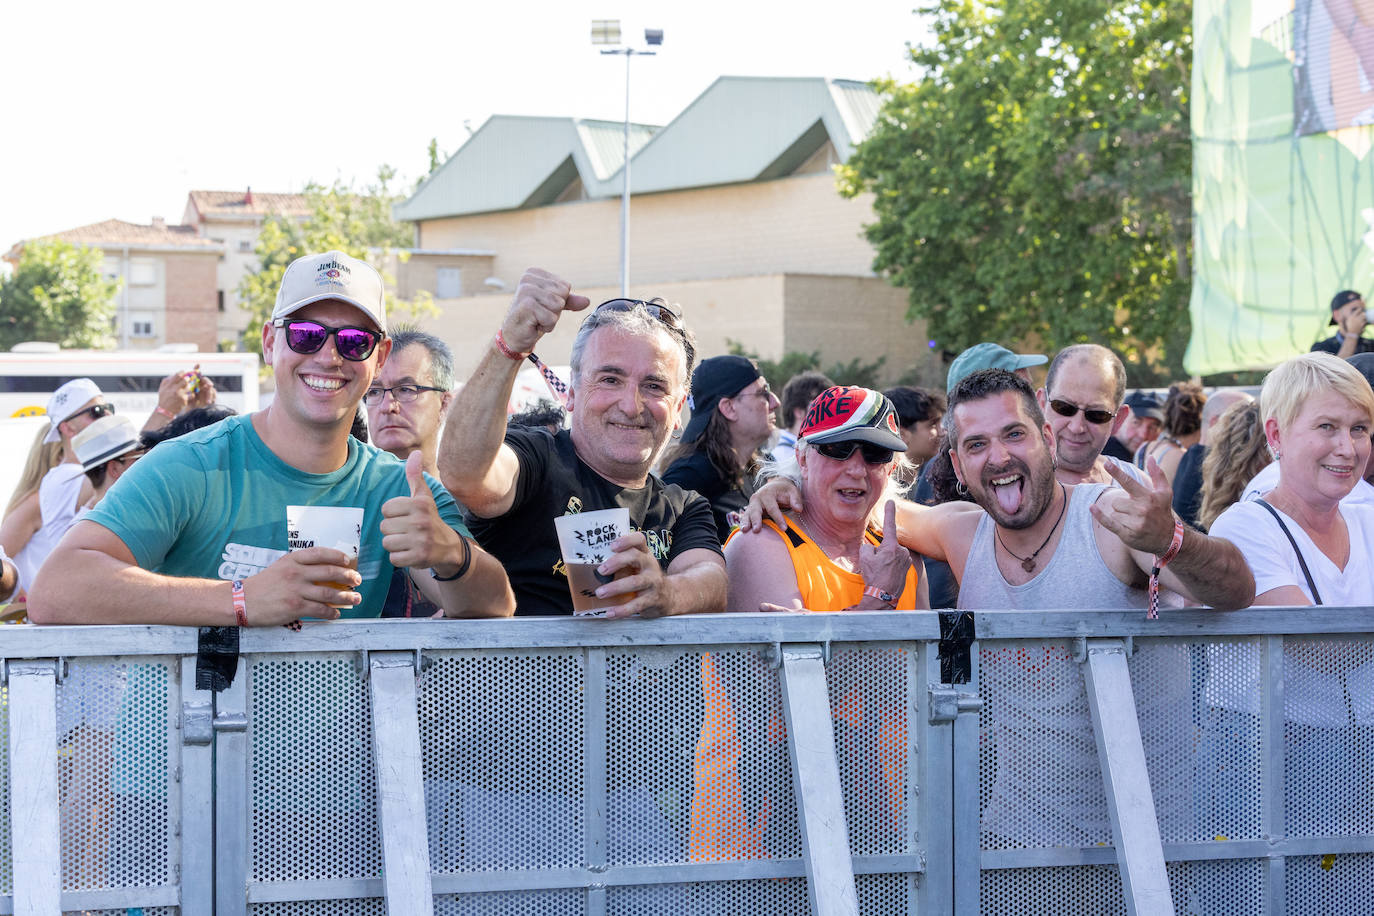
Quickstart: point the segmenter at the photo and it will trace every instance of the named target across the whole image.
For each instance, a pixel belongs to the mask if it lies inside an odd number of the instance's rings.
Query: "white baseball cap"
[[[129,418],[116,415],[109,415],[97,419],[74,437],[72,443],[76,458],[81,462],[83,469],[89,471],[142,446],[138,430]]]
[[[60,386],[49,399],[46,410],[50,420],[50,429],[44,440],[47,444],[60,440],[59,425],[81,409],[83,404],[103,394],[98,386],[89,378],[76,378]]]
[[[382,332],[386,334],[385,301],[382,277],[370,264],[336,250],[308,255],[297,259],[288,266],[283,276],[271,318],[275,320],[287,317],[305,306],[318,301],[334,299],[353,305],[370,318]]]

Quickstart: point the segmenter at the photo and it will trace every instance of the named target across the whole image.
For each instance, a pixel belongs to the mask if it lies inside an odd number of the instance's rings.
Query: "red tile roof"
[[[136,247],[170,247],[192,249],[218,250],[222,247],[220,243],[198,236],[194,227],[181,225],[145,225],[112,219],[60,232],[44,237],[58,239],[75,244],[97,247],[116,245],[126,245]]]
[[[188,193],[192,205],[202,218],[212,218],[216,216],[264,215],[270,213],[278,213],[295,216],[306,216],[311,211],[305,196],[300,194],[258,192],[250,191],[236,191],[193,190]],[[251,202],[247,199],[251,193]]]

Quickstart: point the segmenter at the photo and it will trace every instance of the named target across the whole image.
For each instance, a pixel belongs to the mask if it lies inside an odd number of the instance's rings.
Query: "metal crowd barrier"
[[[1,628],[0,913],[203,914],[755,914],[1285,914],[1365,912],[1374,875],[1374,646],[1368,638],[1369,608],[1173,613],[1148,622],[1138,612],[750,614],[617,622],[552,619],[348,622],[244,632],[235,683],[217,695],[195,689],[196,631],[161,627]]]

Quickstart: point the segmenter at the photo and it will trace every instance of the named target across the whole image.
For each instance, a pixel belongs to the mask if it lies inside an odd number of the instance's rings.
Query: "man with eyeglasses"
[[[391,335],[392,351],[363,397],[371,443],[405,461],[413,451],[419,452],[425,472],[437,478],[436,457],[443,418],[451,400],[454,383],[453,361],[450,348],[439,338],[412,328],[401,328]],[[440,610],[419,591],[418,582],[407,569],[397,569],[382,611],[383,617],[418,617],[435,615]]]
[[[356,408],[389,354],[382,279],[370,265],[337,251],[298,258],[284,272],[272,320],[262,328],[263,357],[275,375],[275,398],[268,407],[252,415],[236,416],[161,445],[129,469],[100,505],[74,527],[39,574],[30,597],[30,616],[42,623],[143,623],[193,625],[290,625],[300,618],[378,617],[395,568],[428,570],[416,576],[428,597],[452,616],[502,616],[513,611],[513,597],[499,563],[469,541],[454,501],[436,480],[425,478],[418,452],[403,465],[390,454],[349,437]],[[360,507],[364,510],[356,558],[328,543],[288,552],[287,505]]]
[[[370,439],[373,444],[405,461],[413,450],[421,452],[424,470],[437,478],[436,460],[443,419],[453,397],[454,375],[451,349],[439,338],[412,328],[401,328],[391,335],[392,351],[362,398],[367,414]]]
[[[944,424],[955,474],[975,503],[949,502],[927,508],[904,500],[897,502],[899,541],[908,548],[950,563],[960,583],[959,608],[1144,608],[1159,600],[1160,587],[1213,608],[1232,609],[1250,605],[1255,584],[1243,556],[1230,542],[1186,528],[1171,510],[1171,489],[1157,466],[1144,484],[1114,465],[1108,473],[1115,485],[1066,483],[1055,476],[1052,431],[1028,384],[1003,369],[970,374],[951,391]],[[793,483],[772,481],[753,497],[744,529],[758,531],[765,515],[784,528],[782,508],[802,510]]]
[[[1111,463],[1142,483],[1147,482],[1146,476],[1128,462],[1102,454],[1109,438],[1117,432],[1130,414],[1122,409],[1126,388],[1126,370],[1120,359],[1110,349],[1094,344],[1072,345],[1059,352],[1049,365],[1045,386],[1036,392],[1037,400],[1049,423],[1055,442],[1056,477],[1064,484],[1101,483],[1111,485],[1114,481],[1106,466]]]
[[[759,453],[775,429],[774,412],[779,402],[753,361],[740,355],[725,355],[704,359],[692,373],[691,398],[692,415],[678,443],[664,459],[663,481],[703,495],[711,504],[722,545],[736,527],[753,487],[753,477],[761,459],[768,457]]]
[[[657,616],[724,609],[727,579],[710,504],[700,495],[662,482],[649,474],[678,420],[694,355],[693,339],[675,312],[662,303],[616,298],[594,309],[579,327],[571,348],[572,387],[564,395],[571,427],[552,436],[544,429],[507,428],[506,407],[519,369],[566,311],[583,311],[591,304],[560,277],[535,268],[522,276],[511,307],[474,373],[455,398],[440,442],[439,467],[444,482],[469,511],[475,535],[505,566],[516,591],[519,615],[571,615],[572,601],[553,522],[557,516],[612,507],[629,508],[632,533],[612,543],[612,556],[596,570],[607,582],[597,589],[597,597],[621,601],[605,617]]]

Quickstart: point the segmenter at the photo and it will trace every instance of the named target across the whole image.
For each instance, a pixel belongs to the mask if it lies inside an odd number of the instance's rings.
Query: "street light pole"
[[[622,192],[621,199],[621,256],[620,260],[621,296],[628,297],[629,275],[629,221],[631,160],[629,148],[630,113],[630,65],[633,55],[654,56],[657,52],[650,50],[637,50],[628,46],[620,48],[601,48],[601,55],[626,55],[625,100],[625,110],[623,130]],[[592,43],[596,45],[607,44],[618,44],[620,40],[619,20],[592,20]],[[663,30],[645,29],[645,40],[649,45],[662,45]]]

